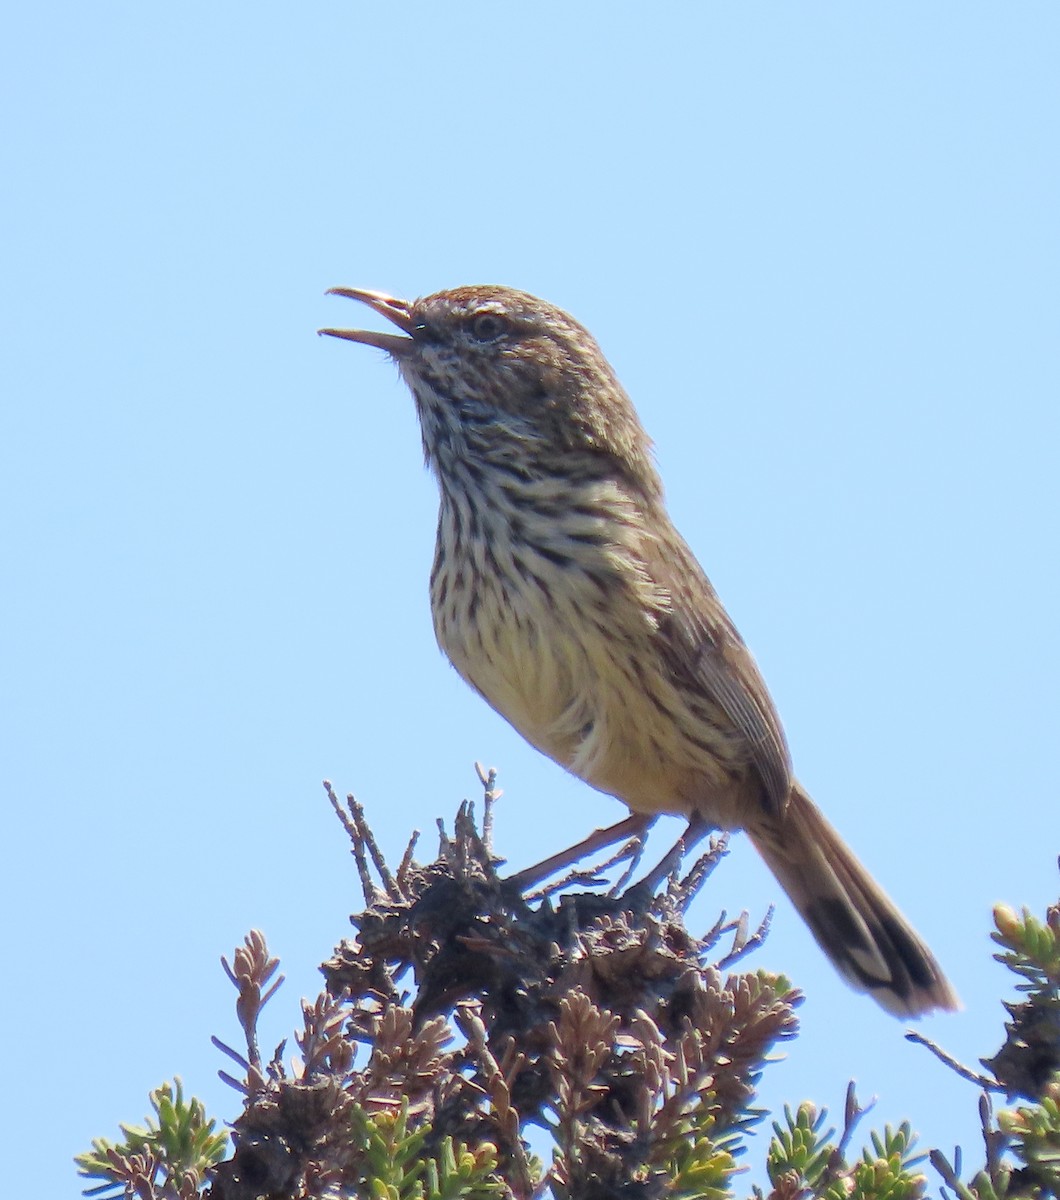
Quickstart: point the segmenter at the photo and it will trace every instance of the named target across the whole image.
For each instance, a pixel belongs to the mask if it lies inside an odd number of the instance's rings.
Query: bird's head
[[[333,288],[331,293],[360,301],[391,322],[401,333],[327,328],[320,333],[378,347],[391,355],[416,398],[427,459],[444,472],[447,456],[497,461],[533,474],[567,468],[620,477],[651,498],[661,492],[647,439],[628,397],[592,336],[564,311],[527,293],[499,286],[466,286],[407,301],[363,289]]]

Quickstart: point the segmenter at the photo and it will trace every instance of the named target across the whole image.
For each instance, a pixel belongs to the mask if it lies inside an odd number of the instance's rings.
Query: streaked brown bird
[[[437,641],[459,673],[534,746],[591,785],[624,801],[632,816],[585,841],[581,850],[645,829],[658,813],[685,814],[693,831],[744,828],[842,977],[900,1017],[959,1006],[934,956],[794,779],[784,732],[758,668],[692,552],[669,520],[649,444],[631,402],[592,336],[565,312],[526,293],[498,286],[468,286],[410,302],[362,289],[335,288],[332,293],[362,301],[401,332],[325,329],[322,333],[380,348],[391,356],[415,398],[426,459],[439,481],[440,509],[430,594]]]

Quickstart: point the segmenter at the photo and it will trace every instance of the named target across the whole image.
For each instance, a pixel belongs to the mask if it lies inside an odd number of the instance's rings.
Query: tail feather
[[[937,1009],[953,1011],[959,1008],[959,1001],[931,952],[801,787],[796,783],[784,813],[768,823],[747,829],[754,844],[800,913],[818,943],[843,977],[857,990],[868,992],[885,1010],[899,1017],[916,1017]]]

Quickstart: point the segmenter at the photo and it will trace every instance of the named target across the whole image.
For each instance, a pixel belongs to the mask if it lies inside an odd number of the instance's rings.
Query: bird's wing
[[[748,743],[749,759],[763,781],[766,800],[772,810],[782,812],[787,803],[792,784],[790,755],[780,721],[758,667],[687,544],[675,533],[654,543],[646,555],[648,569],[658,586],[670,595],[670,610],[660,619],[658,633],[660,647],[676,679],[718,706]]]

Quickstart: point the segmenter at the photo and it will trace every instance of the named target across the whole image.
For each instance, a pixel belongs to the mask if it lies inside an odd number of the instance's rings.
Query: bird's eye
[[[507,332],[508,324],[504,317],[494,312],[482,312],[475,316],[470,325],[471,336],[477,341],[484,343],[495,341]]]

